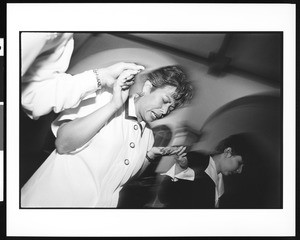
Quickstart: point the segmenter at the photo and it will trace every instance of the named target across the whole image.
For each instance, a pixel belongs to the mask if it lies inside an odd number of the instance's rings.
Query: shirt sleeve
[[[31,81],[22,83],[22,104],[28,116],[34,119],[38,119],[41,116],[47,114],[53,110],[54,112],[58,113],[66,109],[77,107],[81,100],[85,99],[97,90],[97,82],[96,77],[93,71],[91,70],[75,75],[71,75],[66,73],[58,73],[53,75],[53,78],[49,78],[45,80],[41,81]]]

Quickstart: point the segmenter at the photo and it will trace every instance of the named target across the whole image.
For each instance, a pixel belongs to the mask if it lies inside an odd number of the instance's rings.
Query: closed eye
[[[163,103],[165,104],[170,103],[172,102],[168,99],[163,99]]]

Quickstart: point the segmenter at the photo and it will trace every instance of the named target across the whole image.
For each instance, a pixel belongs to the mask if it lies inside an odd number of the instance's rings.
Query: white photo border
[[[295,236],[295,97],[295,55],[296,49],[295,34],[295,5],[291,4],[161,4],[110,4],[7,4],[7,140],[6,158],[7,173],[7,236]],[[153,210],[145,209],[135,210],[113,209],[19,209],[19,108],[20,104],[19,93],[20,60],[19,37],[20,31],[102,31],[124,31],[128,32],[149,31],[207,31],[283,31],[283,42],[284,46],[283,57],[283,94],[284,98],[283,107],[283,209],[265,210],[250,209],[240,210],[176,210],[158,209]]]

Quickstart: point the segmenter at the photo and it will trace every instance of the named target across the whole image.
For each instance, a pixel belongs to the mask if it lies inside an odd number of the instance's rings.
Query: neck
[[[221,156],[219,153],[218,155],[216,155],[212,156],[212,158],[216,166],[216,170],[218,174],[221,172],[220,166]]]
[[[134,105],[137,118],[137,121],[140,122],[143,120],[141,119],[139,111],[138,112],[139,106],[138,108],[139,104],[139,101],[138,101],[140,97],[138,94],[135,98],[134,96]]]

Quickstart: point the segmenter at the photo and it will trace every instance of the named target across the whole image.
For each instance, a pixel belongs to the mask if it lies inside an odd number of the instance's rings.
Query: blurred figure
[[[246,156],[247,148],[247,142],[243,135],[237,134],[222,140],[211,154],[205,155],[199,152],[193,151],[186,153],[182,151],[175,155],[175,163],[168,172],[161,175],[165,175],[158,192],[158,197],[161,203],[163,203],[165,208],[219,208],[219,201],[224,192],[223,174],[225,176],[236,174],[241,174]]]
[[[21,36],[22,64],[22,105],[28,116],[33,119],[37,119],[41,116],[53,111],[57,113],[69,108],[75,108],[84,98],[91,97],[95,97],[95,95],[90,95],[103,87],[112,87],[118,76],[125,70],[131,70],[137,72],[144,69],[144,67],[131,63],[118,63],[106,68],[96,69],[91,70],[75,75],[65,73],[68,68],[73,51],[74,45],[73,33],[37,33],[23,32]]]
[[[119,199],[119,193],[125,183],[139,172],[143,167],[160,156],[179,153],[183,148],[167,148],[153,147],[153,133],[149,126],[150,123],[166,116],[175,109],[187,103],[192,98],[192,86],[187,80],[183,71],[178,66],[167,66],[142,74],[145,81],[143,91],[139,93],[129,97],[129,88],[133,84],[136,73],[134,70],[128,70],[123,72],[115,83],[112,91],[104,88],[97,92],[97,97],[95,101],[83,100],[78,107],[66,110],[59,116],[53,124],[53,130],[56,136],[56,149],[28,181],[21,190],[21,207],[116,207]]]
[[[143,208],[147,208],[151,207],[152,203],[155,199],[157,190],[156,175],[155,170],[160,160],[159,158],[156,158],[155,161],[151,161],[151,163],[143,169],[141,170],[141,174],[136,176],[126,183],[120,192],[119,197],[118,208],[127,208],[132,209]],[[159,125],[152,128],[153,133],[154,137],[154,142],[153,147],[159,147],[163,152],[164,148],[168,146],[172,138],[172,132],[171,128],[166,125]]]

